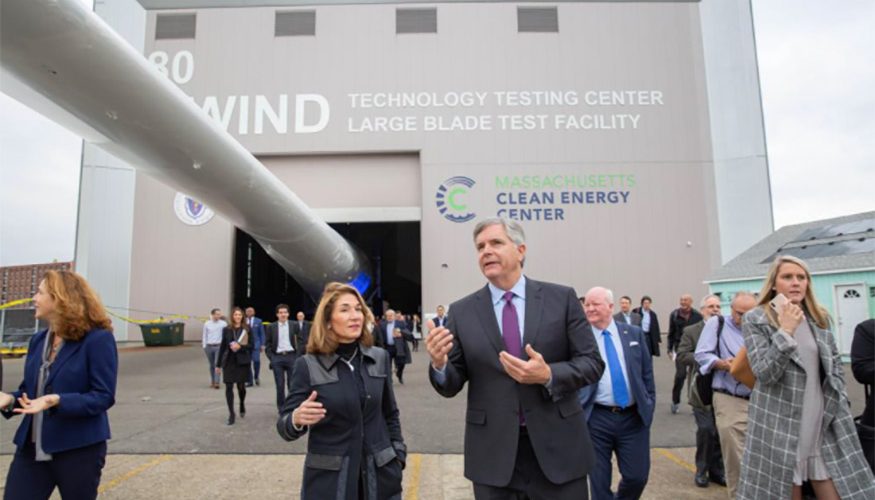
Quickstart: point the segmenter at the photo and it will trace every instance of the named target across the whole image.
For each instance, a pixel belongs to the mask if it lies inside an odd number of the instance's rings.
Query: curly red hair
[[[55,316],[52,321],[53,332],[66,340],[78,341],[82,339],[88,331],[95,329],[102,329],[112,331],[111,321],[104,307],[97,294],[84,278],[80,275],[71,271],[63,271],[49,270],[44,277],[45,289],[54,302]]]

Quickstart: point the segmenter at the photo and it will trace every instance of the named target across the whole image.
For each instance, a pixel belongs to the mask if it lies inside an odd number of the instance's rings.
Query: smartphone
[[[779,292],[770,302],[770,306],[779,314],[783,308],[789,301],[786,296]]]

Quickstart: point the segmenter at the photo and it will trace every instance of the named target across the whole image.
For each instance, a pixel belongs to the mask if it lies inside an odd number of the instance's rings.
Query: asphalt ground
[[[109,444],[109,455],[102,479],[101,498],[230,498],[248,494],[256,498],[298,498],[306,439],[291,443],[283,441],[275,431],[276,415],[274,382],[263,358],[260,387],[248,388],[246,417],[232,426],[225,426],[227,414],[223,390],[209,389],[208,364],[199,344],[170,347],[121,347],[120,370],[116,405],[109,411],[113,437]],[[426,380],[427,354],[421,349],[407,368],[404,385],[394,384],[410,458],[405,473],[405,499],[472,499],[470,483],[462,477],[462,461],[465,397],[464,392],[449,400],[438,395]],[[677,416],[669,412],[674,365],[665,356],[653,359],[657,389],[657,408],[651,432],[651,473],[644,499],[726,498],[725,488],[713,485],[705,490],[692,485],[695,425],[691,411],[685,401]],[[10,441],[19,421],[0,419],[0,473],[4,477],[14,449]],[[10,391],[21,379],[23,359],[5,359],[3,391]],[[863,388],[852,379],[848,365],[845,370],[849,393],[855,412],[862,408]],[[234,471],[243,471],[244,481]]]

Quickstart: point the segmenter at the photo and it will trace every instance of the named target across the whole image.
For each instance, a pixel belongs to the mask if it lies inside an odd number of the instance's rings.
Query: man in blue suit
[[[647,483],[650,466],[649,438],[655,401],[655,389],[651,358],[644,335],[639,327],[617,322],[612,318],[613,295],[610,290],[597,286],[586,293],[584,310],[602,357],[607,365],[599,383],[586,386],[580,390],[580,399],[588,425],[596,458],[591,476],[591,496],[593,500],[636,499],[640,497]],[[611,453],[616,453],[621,479],[615,496],[611,490],[612,472]]]
[[[260,354],[265,342],[263,321],[259,318],[255,316],[255,309],[251,306],[246,308],[245,313],[247,322],[253,335],[254,342],[252,352],[252,364],[248,380],[246,385],[252,387],[253,383],[260,386]]]

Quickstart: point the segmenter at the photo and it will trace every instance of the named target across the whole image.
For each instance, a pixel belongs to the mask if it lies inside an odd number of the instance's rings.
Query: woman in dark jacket
[[[399,413],[392,388],[390,359],[386,351],[373,345],[373,336],[363,326],[374,321],[372,314],[355,288],[339,283],[331,283],[325,289],[312,325],[306,354],[298,359],[295,366],[292,390],[281,409],[277,427],[279,434],[286,440],[295,440],[309,431],[308,451],[305,463],[301,500],[384,500],[401,498],[402,471],[406,458],[406,449],[401,432]]]
[[[246,410],[245,405],[246,390],[245,385],[248,379],[253,341],[249,326],[244,320],[244,313],[241,308],[237,307],[232,309],[230,325],[223,329],[223,336],[218,356],[218,365],[216,369],[217,374],[224,370],[223,378],[226,388],[225,396],[229,411],[227,425],[233,425],[235,421],[233,388],[236,384],[240,403],[240,414],[241,418],[245,417]]]
[[[49,322],[49,329],[38,332],[31,339],[24,368],[24,379],[18,390],[10,394],[0,392],[0,409],[6,418],[20,414],[24,416],[14,438],[17,448],[8,472],[4,495],[4,499],[48,499],[57,486],[63,498],[87,499],[96,498],[110,433],[107,411],[115,402],[118,360],[110,319],[95,292],[80,275],[67,271],[48,271],[33,299],[36,318]]]

